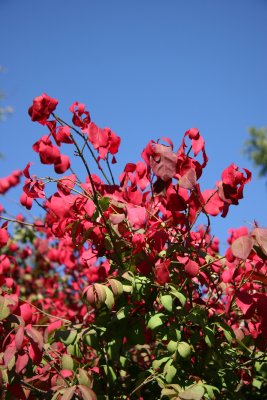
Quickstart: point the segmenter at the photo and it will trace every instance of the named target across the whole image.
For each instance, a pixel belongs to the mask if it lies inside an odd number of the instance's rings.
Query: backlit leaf
[[[194,168],[189,168],[191,169],[187,170],[185,174],[180,178],[178,182],[180,186],[181,187],[189,190],[193,189],[196,184],[196,173]]]
[[[231,246],[232,252],[234,256],[243,260],[246,260],[250,253],[253,247],[253,240],[251,237],[247,236],[241,236],[234,241]]]

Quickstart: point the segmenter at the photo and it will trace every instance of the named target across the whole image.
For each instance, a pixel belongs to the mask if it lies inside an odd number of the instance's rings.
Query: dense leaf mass
[[[0,205],[0,249],[0,382],[3,398],[27,400],[42,399],[64,400],[79,399],[263,399],[266,388],[267,308],[266,284],[267,230],[256,225],[250,233],[246,227],[231,230],[225,255],[219,254],[219,241],[211,233],[211,217],[227,215],[230,206],[237,205],[243,197],[244,186],[252,179],[249,170],[241,170],[233,163],[225,169],[213,188],[202,189],[198,181],[208,162],[204,140],[198,129],[192,128],[185,132],[177,151],[169,138],[149,142],[142,152],[142,161],[128,162],[116,183],[109,160],[115,163],[121,140],[110,128],[98,128],[84,105],[76,102],[70,108],[73,123],[66,123],[55,114],[58,101],[44,94],[35,99],[29,111],[32,120],[42,124],[47,131],[33,146],[45,167],[53,166],[56,176],[41,178],[34,176],[31,162],[22,170],[0,179],[0,194],[19,183],[22,174],[25,178],[20,201],[29,210],[36,200],[43,211],[43,219],[27,220],[21,214],[12,220]],[[69,157],[61,152],[63,146],[69,146],[80,160],[84,173],[76,173]],[[206,219],[206,225],[196,226],[201,215]]]

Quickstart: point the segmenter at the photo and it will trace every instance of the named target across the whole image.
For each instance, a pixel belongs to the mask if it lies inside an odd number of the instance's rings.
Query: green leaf
[[[92,379],[88,372],[85,370],[81,368],[79,368],[78,379],[80,385],[85,385],[83,386],[91,387],[92,383]]]
[[[125,307],[122,307],[116,314],[117,319],[120,320],[124,319],[126,317],[125,312]]]
[[[0,321],[8,317],[12,312],[10,307],[15,305],[15,301],[13,299],[9,298],[6,295],[5,297],[0,295]]]
[[[171,353],[177,352],[176,351],[178,347],[178,342],[171,340],[170,340],[167,346],[167,350]]]
[[[158,360],[157,359],[152,362],[152,366],[154,370],[158,370],[162,364],[166,363],[169,359],[170,361],[170,357],[164,357]]]
[[[180,341],[181,339],[181,331],[177,329],[175,329],[175,330],[177,341]]]
[[[231,344],[233,339],[235,336],[233,329],[225,323],[221,321],[215,323],[218,327],[222,329],[223,332],[225,337],[230,344]]]
[[[112,308],[114,304],[114,296],[111,290],[106,286],[104,286],[106,293],[106,298],[105,302],[106,306],[110,309],[112,309]]]
[[[216,387],[210,385],[204,384],[203,387],[204,387],[206,392],[208,396],[208,399],[215,400],[216,397],[215,392],[220,393],[220,390]]]
[[[94,329],[89,329],[84,332],[83,337],[84,342],[89,346],[96,348],[98,343],[98,339],[96,330]]]
[[[184,306],[186,302],[186,297],[173,286],[171,286],[171,294],[177,298],[180,302],[182,306]]]
[[[126,271],[128,272],[123,273],[122,278],[123,278],[129,282],[130,282],[132,283],[134,279],[134,274],[130,271]]]
[[[123,285],[123,291],[126,293],[132,293],[133,289],[134,288],[130,285]]]
[[[103,368],[105,373],[108,378],[108,380],[113,382],[114,383],[117,379],[116,373],[115,372],[111,366],[103,365],[102,364],[102,368]]]
[[[167,383],[171,383],[173,380],[173,379],[177,373],[177,368],[172,365],[170,365],[167,370],[166,373],[165,379]]]
[[[260,389],[262,387],[263,381],[261,380],[257,380],[259,379],[254,378],[252,384],[252,386],[257,387],[255,388]]]
[[[113,244],[111,239],[110,236],[106,235],[104,239],[104,243],[106,251],[107,250],[112,250],[113,248]]]
[[[73,371],[74,364],[73,361],[72,357],[68,354],[63,354],[61,362],[62,368],[62,369],[66,369],[72,371]]]
[[[167,311],[172,312],[173,300],[171,295],[164,295],[160,297],[160,301],[163,306]]]
[[[147,327],[148,328],[152,330],[153,330],[162,325],[163,323],[162,318],[160,318],[164,315],[161,313],[157,314],[156,314],[151,317],[148,322]]]
[[[212,329],[208,327],[204,327],[203,330],[205,336],[204,337],[205,341],[208,346],[209,347],[213,347],[215,342],[215,340],[214,333]]]
[[[57,336],[58,340],[62,343],[67,346],[70,344],[72,344],[75,340],[77,336],[77,330],[73,329],[70,330],[63,331],[59,331],[57,334]]]
[[[191,355],[191,350],[192,350],[190,345],[186,342],[179,342],[178,345],[177,349],[179,354],[180,354],[181,357],[186,359],[187,358]]]
[[[119,359],[120,353],[120,349],[122,345],[122,337],[118,337],[118,333],[117,332],[117,336],[115,332],[114,336],[115,338],[107,344],[107,351],[108,359],[114,361]],[[120,332],[119,333],[120,335]]]
[[[168,397],[170,399],[178,399],[178,392],[173,388],[163,388],[161,392],[161,398],[164,397]]]
[[[77,344],[71,344],[67,346],[67,350],[69,354],[79,358],[83,356],[82,355],[78,342]]]
[[[187,318],[195,324],[200,326],[204,328],[206,325],[205,318],[206,320],[206,314],[204,310],[197,306],[193,308],[187,316]]]
[[[165,379],[167,383],[171,383],[173,379],[177,372],[177,369],[172,365],[173,361],[173,359],[169,359],[169,361],[165,364],[163,372],[165,375]]]
[[[110,204],[110,198],[108,197],[102,197],[102,198],[98,200],[100,206],[103,212],[105,212],[108,208]]]
[[[189,387],[185,390],[184,391],[179,393],[179,398],[183,400],[201,400],[205,392],[203,386],[196,384]]]
[[[134,287],[136,292],[143,295],[149,283],[149,281],[146,277],[142,276],[137,276],[134,282]]]

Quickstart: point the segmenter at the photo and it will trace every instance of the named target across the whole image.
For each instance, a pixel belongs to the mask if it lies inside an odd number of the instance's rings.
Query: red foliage
[[[205,151],[205,143],[197,128],[192,128],[185,133],[177,152],[169,138],[161,138],[166,144],[150,141],[142,153],[143,162],[127,163],[119,178],[120,184],[116,186],[113,176],[107,177],[100,163],[107,160],[119,151],[120,139],[110,128],[101,129],[94,123],[84,105],[77,102],[71,106],[73,129],[55,115],[49,120],[59,101],[44,94],[35,99],[29,111],[32,120],[45,125],[49,131],[48,136],[42,136],[32,147],[38,153],[42,164],[53,165],[56,174],[64,174],[70,167],[71,161],[58,150],[64,144],[73,145],[83,164],[86,174],[83,180],[74,173],[58,178],[46,178],[46,182],[30,174],[30,162],[24,170],[25,181],[20,203],[30,210],[33,199],[39,199],[45,212],[43,221],[35,221],[32,227],[33,238],[17,229],[22,241],[8,233],[6,224],[0,228],[0,302],[1,370],[7,371],[5,388],[14,398],[31,400],[48,391],[58,394],[54,398],[70,399],[75,395],[87,399],[95,399],[93,380],[100,383],[106,372],[102,365],[107,356],[96,350],[92,339],[85,339],[88,331],[96,329],[98,311],[105,307],[111,311],[111,327],[116,315],[129,314],[130,329],[142,337],[139,342],[130,332],[121,336],[121,347],[141,370],[148,368],[156,357],[157,342],[151,332],[164,320],[165,325],[176,329],[176,313],[183,308],[185,320],[196,307],[206,311],[210,321],[216,321],[213,334],[221,341],[222,333],[232,328],[235,333],[233,344],[241,337],[249,336],[255,340],[255,349],[266,350],[267,345],[266,288],[267,230],[256,226],[250,233],[244,228],[230,231],[229,246],[224,257],[219,256],[218,239],[212,237],[209,230],[210,216],[226,216],[230,205],[237,205],[243,196],[244,186],[251,180],[251,173],[245,169],[243,174],[234,163],[223,171],[221,181],[216,183],[216,189],[201,190],[198,181],[208,161]],[[195,355],[190,356],[191,348],[184,345],[194,334],[196,320],[191,319],[183,328],[183,341],[179,342],[178,352],[183,359],[190,358],[193,367],[197,362],[198,353],[203,353],[211,340],[206,327],[201,323],[195,345]],[[96,152],[94,158],[105,182],[91,172],[82,151],[87,147],[92,154],[91,144]],[[16,171],[8,177],[0,179],[0,193],[4,194],[10,187],[19,183],[20,172]],[[250,384],[251,380],[247,368],[236,367],[245,384]],[[207,226],[193,229],[200,213],[207,217]],[[47,197],[45,184],[56,182],[55,192]],[[190,141],[194,157],[187,150],[186,140]],[[74,137],[77,127],[82,145]],[[145,323],[147,315],[159,318]],[[191,373],[190,382],[200,381]],[[180,305],[171,313],[174,301]],[[109,336],[103,346],[111,343],[113,339]],[[216,324],[220,317],[222,322],[218,329]],[[196,160],[197,155],[202,157],[202,163]],[[23,227],[24,218],[17,218]],[[76,335],[80,341],[76,347]],[[113,368],[119,363],[116,358]],[[64,267],[64,275],[59,270]]]

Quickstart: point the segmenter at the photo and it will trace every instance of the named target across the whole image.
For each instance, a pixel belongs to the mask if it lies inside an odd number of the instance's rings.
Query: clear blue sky
[[[6,102],[14,107],[14,115],[0,125],[0,151],[6,158],[0,161],[0,176],[6,175],[15,168],[23,168],[28,161],[36,161],[31,171],[51,176],[52,168],[39,169],[37,156],[31,150],[32,144],[47,132],[38,124],[32,124],[26,112],[34,97],[44,92],[60,100],[58,113],[69,119],[68,107],[77,100],[87,105],[95,122],[101,126],[109,126],[123,139],[116,169],[116,175],[126,162],[140,160],[140,153],[148,141],[163,136],[168,136],[179,146],[184,131],[194,126],[198,127],[205,139],[209,162],[201,184],[202,188],[212,188],[221,175],[222,170],[232,162],[242,167],[252,168],[251,164],[240,152],[247,135],[247,127],[267,125],[267,0],[261,0],[182,0],[161,1],[157,0],[80,0],[76,2],[68,0],[48,0],[41,2],[34,0],[0,0],[1,65],[5,66],[7,71],[0,75],[0,87],[8,96]],[[227,228],[252,223],[254,218],[263,226],[267,226],[267,188],[263,179],[258,179],[255,169],[252,183],[246,187],[245,196],[239,207],[232,207],[226,220],[217,217],[213,221],[213,232],[225,242]],[[14,209],[18,191],[12,190],[8,196],[9,206]]]

